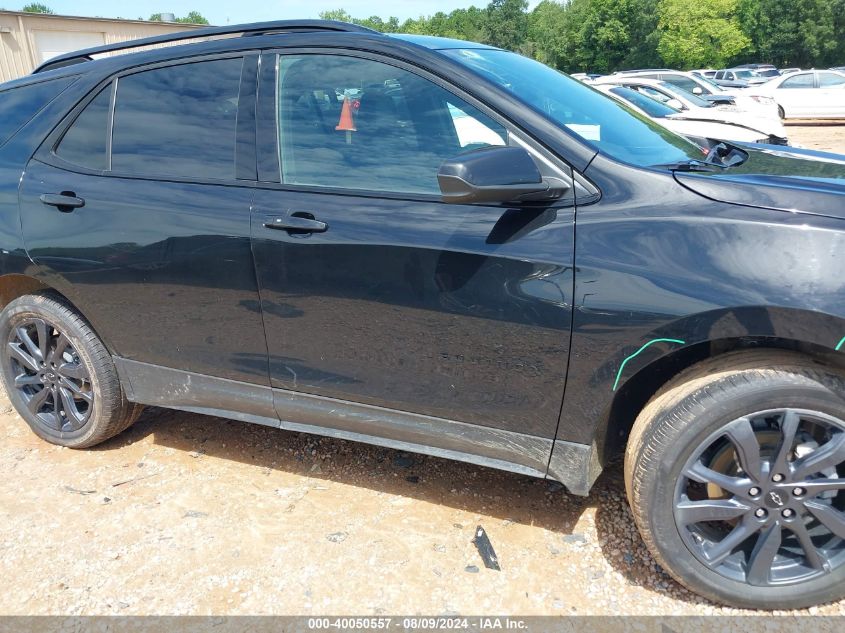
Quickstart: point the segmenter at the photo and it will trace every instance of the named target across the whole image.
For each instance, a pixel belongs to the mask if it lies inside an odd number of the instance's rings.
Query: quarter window
[[[110,84],[99,92],[97,96],[87,105],[65,133],[56,150],[56,154],[64,160],[94,170],[105,170],[109,168],[107,136],[111,102],[112,85]]]
[[[506,144],[507,134],[503,127],[466,102],[422,77],[387,64],[359,58],[331,55],[283,56],[279,58],[278,126],[282,182],[289,184],[407,193],[438,193],[437,172],[444,159],[478,147]]]
[[[112,147],[112,171],[124,173],[206,179],[232,179],[236,176],[234,162],[238,100],[242,61],[241,57],[228,59],[183,64],[136,73],[118,79],[114,117]]]
[[[63,78],[0,91],[0,147],[4,144],[22,127],[72,83],[76,78]]]

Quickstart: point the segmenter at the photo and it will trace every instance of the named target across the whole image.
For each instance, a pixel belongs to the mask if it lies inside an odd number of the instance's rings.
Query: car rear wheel
[[[722,603],[749,608],[800,608],[845,597],[845,392],[845,381],[840,373],[797,356],[757,354],[726,355],[685,372],[652,399],[637,419],[629,441],[625,464],[627,492],[639,530],[657,561],[676,579],[691,590]]]
[[[778,105],[778,112],[780,119],[785,119],[785,112],[782,106]]]
[[[36,434],[50,443],[73,448],[90,447],[116,435],[132,424],[141,412],[141,407],[126,400],[110,355],[86,321],[57,296],[44,294],[20,297],[7,305],[0,316],[0,339],[5,345],[2,357],[2,379],[11,403]]]

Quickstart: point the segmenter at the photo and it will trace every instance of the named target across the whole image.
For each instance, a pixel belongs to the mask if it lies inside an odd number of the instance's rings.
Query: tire
[[[77,449],[94,446],[122,432],[137,419],[143,407],[127,401],[110,355],[103,344],[85,320],[58,296],[47,293],[20,297],[9,303],[0,315],[0,340],[5,344],[0,362],[3,384],[12,404],[36,435],[53,444]]]
[[[630,436],[625,457],[626,491],[638,529],[657,562],[681,584],[708,599],[736,607],[760,609],[802,608],[843,598],[845,587],[845,492],[829,482],[845,476],[845,379],[840,373],[795,353],[738,352],[711,359],[685,371],[655,395],[638,416]]]
[[[778,105],[777,110],[778,108],[778,114],[780,119],[785,119],[785,112],[782,106]]]

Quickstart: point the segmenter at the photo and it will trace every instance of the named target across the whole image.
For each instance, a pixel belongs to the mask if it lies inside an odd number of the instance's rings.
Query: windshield
[[[752,79],[760,77],[756,72],[749,70],[739,70],[735,72],[735,76],[739,79]]]
[[[514,94],[526,104],[576,135],[595,149],[624,162],[640,166],[654,166],[701,158],[701,151],[699,147],[595,89],[540,63],[512,52],[494,49],[451,49],[440,52],[461,63]]]
[[[678,113],[679,111],[644,94],[625,87],[612,87],[610,92],[639,108],[648,115],[655,118],[663,118]]]
[[[718,84],[709,77],[702,75],[697,76],[697,78],[701,82],[706,83],[711,89],[714,92],[725,92],[724,88]]]

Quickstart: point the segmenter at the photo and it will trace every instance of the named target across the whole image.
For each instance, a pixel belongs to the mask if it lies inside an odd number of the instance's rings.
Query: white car
[[[705,77],[698,75],[694,72],[687,72],[671,70],[663,71],[645,71],[624,73],[626,77],[637,77],[665,81],[704,99],[719,104],[734,104],[739,111],[746,111],[761,116],[776,117],[778,113],[775,101],[769,96],[750,94],[744,89],[726,89]]]
[[[793,73],[776,78],[761,86],[747,89],[746,93],[750,95],[765,96],[773,98],[777,104],[779,113],[782,118],[811,118],[815,119],[832,118],[845,118],[845,73],[833,70],[808,70]]]
[[[672,131],[688,138],[701,145],[703,140],[720,140],[749,143],[770,143],[770,139],[764,132],[737,124],[696,118],[696,117],[671,107],[633,89],[617,85],[600,85],[595,88],[610,96]]]
[[[681,111],[690,118],[736,124],[761,132],[761,138],[766,137],[770,144],[787,144],[787,136],[783,123],[776,116],[762,116],[756,112],[742,111],[736,106],[714,104],[667,82],[628,76],[614,76],[597,80],[593,85],[614,85],[625,86]]]

